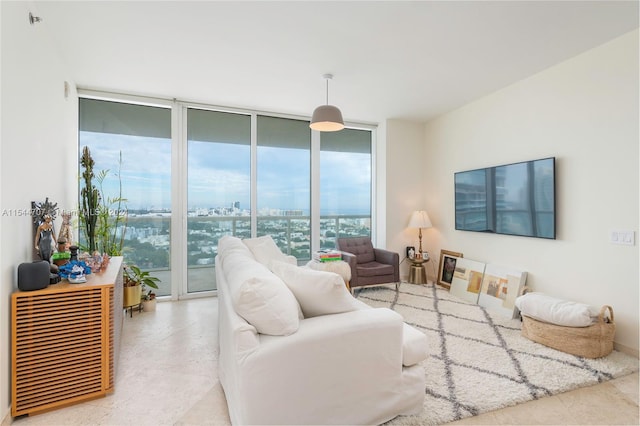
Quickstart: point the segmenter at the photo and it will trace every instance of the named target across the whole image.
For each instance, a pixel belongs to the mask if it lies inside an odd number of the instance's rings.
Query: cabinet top
[[[72,291],[89,287],[104,286],[114,285],[115,284],[121,269],[123,261],[123,256],[116,256],[110,258],[109,262],[106,269],[97,273],[93,273],[86,275],[87,281],[84,283],[73,284],[65,279],[56,284],[52,284],[42,290],[26,291],[16,290],[13,294],[25,294],[23,295],[67,291]]]

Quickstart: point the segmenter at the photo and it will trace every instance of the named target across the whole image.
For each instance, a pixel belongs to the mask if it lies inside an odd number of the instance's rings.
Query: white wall
[[[405,256],[405,247],[410,245],[418,248],[419,243],[417,230],[406,228],[413,210],[426,210],[425,166],[425,162],[424,125],[400,120],[387,120],[386,125],[386,175],[387,188],[386,197],[386,212],[387,220],[386,224],[387,240],[386,248],[399,253],[402,260]],[[406,280],[408,276],[409,264],[405,260],[401,265],[401,279]],[[429,237],[431,230],[424,230],[423,235],[423,250],[426,246],[426,242]]]
[[[44,201],[47,196],[61,208],[72,209],[76,206],[77,177],[77,96],[72,83],[68,99],[64,95],[64,81],[71,82],[46,32],[46,21],[32,26],[28,23],[29,4],[25,2],[1,2],[1,104],[0,209],[0,227],[2,234],[0,241],[0,298],[2,305],[0,309],[0,420],[9,414],[10,398],[10,349],[9,340],[10,318],[10,294],[17,288],[16,273],[18,264],[32,260],[33,231],[31,217],[17,214],[18,210],[30,208],[31,201]],[[61,223],[57,220],[56,231]]]
[[[617,326],[616,339],[617,347],[637,354],[639,330],[639,276],[638,225],[639,213],[638,34],[636,30],[427,123],[425,127],[426,152],[423,160],[427,166],[424,186],[427,208],[436,230],[428,241],[431,253],[444,249],[463,252],[465,258],[517,267],[529,272],[528,283],[534,290],[598,306],[608,304],[613,306]],[[551,240],[455,231],[453,172],[550,156],[556,156],[557,240]],[[636,244],[632,246],[613,245],[609,241],[609,230],[618,228],[636,231]]]

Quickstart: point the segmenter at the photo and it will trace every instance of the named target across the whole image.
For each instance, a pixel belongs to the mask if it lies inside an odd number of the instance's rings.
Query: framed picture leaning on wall
[[[450,288],[454,275],[457,258],[462,258],[463,254],[458,252],[454,252],[446,250],[441,250],[440,255],[439,266],[438,270],[437,283],[438,284],[447,288]]]

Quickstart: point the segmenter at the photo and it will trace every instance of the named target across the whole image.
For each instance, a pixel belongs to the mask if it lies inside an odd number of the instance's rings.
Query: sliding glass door
[[[310,213],[311,191],[310,187],[311,177],[310,153],[311,133],[308,121],[262,116],[257,116],[257,235],[271,235],[280,249],[286,254],[295,256],[299,261],[310,260],[311,233]]]
[[[225,235],[233,235],[243,238],[250,237],[251,202],[251,117],[247,115],[188,108],[187,113],[187,233],[186,237],[187,249],[187,267],[188,271],[187,292],[192,293],[216,289],[214,263],[219,239]]]

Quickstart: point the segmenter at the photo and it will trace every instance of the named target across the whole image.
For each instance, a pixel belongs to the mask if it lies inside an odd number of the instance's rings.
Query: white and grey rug
[[[581,387],[598,383],[638,371],[638,359],[616,351],[606,357],[598,359],[587,359],[563,353],[533,342],[521,336],[521,323],[492,313],[477,305],[468,303],[450,295],[448,291],[433,285],[417,285],[402,283],[398,293],[393,285],[356,290],[355,297],[373,307],[388,307],[402,315],[407,323],[424,332],[428,336],[429,348],[428,357],[423,363],[426,375],[424,411],[419,416],[400,416],[387,423],[393,425],[437,425]]]

